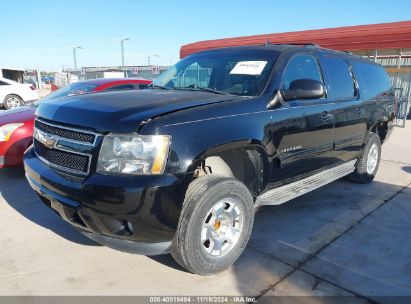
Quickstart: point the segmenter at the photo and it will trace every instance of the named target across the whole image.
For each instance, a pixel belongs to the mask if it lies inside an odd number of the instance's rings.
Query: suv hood
[[[149,90],[94,93],[92,94],[80,95],[45,101],[41,104],[37,110],[37,115],[42,118],[53,121],[75,126],[79,126],[95,130],[101,132],[135,132],[143,120],[167,113],[198,106],[225,101],[243,98],[238,96],[224,95],[198,91],[186,91],[149,89]]]

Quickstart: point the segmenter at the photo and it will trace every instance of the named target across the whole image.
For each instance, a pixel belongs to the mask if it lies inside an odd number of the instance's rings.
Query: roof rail
[[[287,45],[303,46],[304,47],[321,47],[317,44],[313,43],[287,43]]]
[[[353,53],[349,51],[344,50],[340,52],[346,53],[351,55],[355,55]]]
[[[317,44],[313,43],[272,43],[267,37],[265,44],[264,44],[265,46],[274,45],[291,45],[295,46],[312,47],[321,47]]]

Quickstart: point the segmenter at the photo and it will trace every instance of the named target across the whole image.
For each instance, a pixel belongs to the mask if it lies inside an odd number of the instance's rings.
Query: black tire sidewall
[[[374,178],[378,170],[381,158],[381,142],[379,136],[374,133],[370,133],[369,137],[360,157],[357,162],[356,169],[354,173],[354,180],[359,182],[366,183],[371,182]],[[372,174],[367,173],[368,154],[373,144],[376,144],[378,151],[378,155],[377,164]]]
[[[204,275],[215,273],[225,270],[235,262],[244,250],[248,242],[252,230],[254,218],[254,208],[252,198],[246,187],[236,180],[229,178],[225,178],[218,182],[213,186],[201,194],[200,198],[196,201],[188,202],[196,204],[191,213],[185,231],[184,244],[184,248],[186,255],[186,261],[189,265],[189,270]],[[202,247],[201,238],[201,234],[203,222],[208,212],[216,203],[225,198],[230,198],[235,200],[243,213],[243,225],[242,232],[237,242],[231,250],[223,256],[217,257],[213,257],[207,253]]]

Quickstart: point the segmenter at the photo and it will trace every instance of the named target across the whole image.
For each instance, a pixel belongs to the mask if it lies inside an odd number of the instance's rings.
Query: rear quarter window
[[[362,85],[364,87],[365,91],[366,98],[374,98],[391,89],[391,84],[388,76],[383,67],[372,63],[368,63],[359,61],[354,61],[353,64],[356,73],[359,74]]]

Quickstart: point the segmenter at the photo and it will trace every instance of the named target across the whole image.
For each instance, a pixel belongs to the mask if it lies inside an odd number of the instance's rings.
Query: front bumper
[[[177,225],[185,192],[188,184],[183,179],[173,175],[153,176],[117,176],[97,174],[93,174],[86,178],[80,178],[66,175],[48,167],[36,157],[32,148],[26,152],[24,159],[27,180],[43,202],[65,220],[78,229],[86,236],[100,243],[119,250],[149,255],[163,254],[169,252],[171,244]]]

